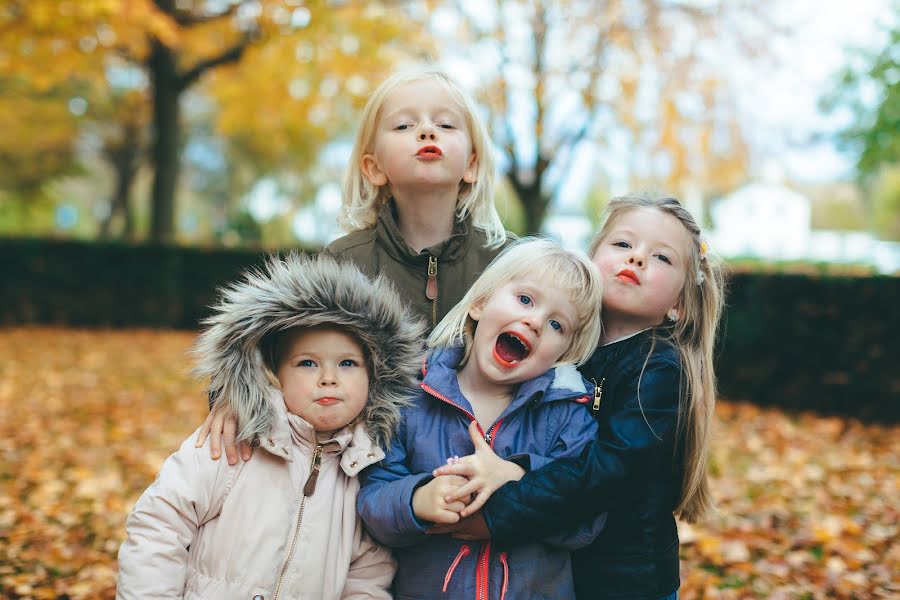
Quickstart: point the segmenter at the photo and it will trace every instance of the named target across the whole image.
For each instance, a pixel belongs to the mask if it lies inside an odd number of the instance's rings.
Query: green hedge
[[[147,327],[196,328],[200,319],[209,314],[208,306],[215,301],[215,288],[235,279],[246,268],[263,264],[266,255],[265,251],[208,249],[102,243],[61,242],[29,239],[25,240],[0,240],[0,268],[3,274],[0,282],[0,322],[7,324],[35,323],[95,327]]]
[[[740,274],[730,277],[725,320],[716,365],[723,397],[747,399],[760,404],[855,416],[868,420],[900,422],[900,278],[882,276],[864,277],[821,277],[785,274]]]
[[[781,274],[739,273],[730,277],[726,314],[717,356],[717,372],[723,397],[762,404],[854,416],[868,420],[900,422],[900,277],[833,277]],[[196,328],[215,299],[215,288],[235,279],[247,267],[263,264],[265,251],[185,248],[10,239],[0,239],[0,323],[7,325],[33,323],[96,327],[143,327]]]

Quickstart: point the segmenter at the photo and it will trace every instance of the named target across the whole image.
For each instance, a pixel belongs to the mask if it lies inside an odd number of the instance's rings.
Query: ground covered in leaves
[[[165,457],[198,426],[207,412],[202,384],[189,378],[191,333],[150,331],[91,331],[51,328],[0,329],[0,598],[115,598],[116,554],[124,535],[124,521],[133,503],[154,477]],[[721,401],[717,409],[717,430],[713,458],[713,484],[721,514],[700,526],[682,526],[682,598],[895,598],[900,596],[900,427],[864,425],[852,420],[783,413]]]

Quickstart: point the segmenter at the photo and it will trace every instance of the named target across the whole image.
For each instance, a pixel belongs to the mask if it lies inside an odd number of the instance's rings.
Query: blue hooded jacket
[[[412,511],[412,497],[416,489],[432,480],[432,471],[451,456],[472,454],[474,448],[467,429],[475,413],[459,388],[456,368],[462,357],[461,347],[436,351],[423,368],[422,393],[406,408],[385,460],[363,472],[357,509],[368,529],[377,540],[392,547],[399,566],[394,582],[395,599],[419,598],[568,598],[574,596],[570,551],[588,544],[602,531],[605,515],[576,530],[554,532],[549,539],[508,548],[494,543],[457,540],[448,535],[426,535],[432,523],[419,520]],[[537,469],[560,457],[575,457],[596,436],[597,426],[587,407],[593,388],[572,366],[558,367],[520,385],[511,402],[484,435],[500,458],[526,459],[530,469]]]

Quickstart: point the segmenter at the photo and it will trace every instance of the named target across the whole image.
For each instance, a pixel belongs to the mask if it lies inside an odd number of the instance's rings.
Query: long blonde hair
[[[434,81],[445,89],[463,112],[473,149],[478,161],[476,181],[472,184],[461,181],[457,198],[456,221],[464,221],[471,213],[473,225],[485,232],[487,247],[498,247],[506,241],[506,232],[494,203],[494,191],[497,175],[493,148],[486,128],[478,114],[478,109],[474,99],[444,72],[429,67],[395,73],[379,85],[372,94],[363,110],[362,121],[355,138],[351,157],[344,179],[342,206],[338,219],[339,225],[347,232],[371,228],[375,225],[379,211],[390,198],[388,186],[373,186],[362,172],[362,158],[373,151],[379,113],[388,96],[401,86],[420,81]]]
[[[588,360],[599,342],[601,331],[600,306],[602,295],[601,280],[595,266],[583,254],[566,250],[551,240],[531,237],[517,240],[496,257],[472,285],[464,296],[437,325],[428,339],[429,347],[449,347],[462,344],[465,349],[461,364],[465,364],[470,353],[476,323],[469,315],[469,310],[478,303],[490,297],[496,290],[510,282],[527,276],[538,279],[544,287],[554,287],[564,291],[576,309],[576,328],[569,346],[555,364],[582,364]]]
[[[678,320],[672,325],[662,323],[653,330],[654,344],[657,338],[668,340],[679,352],[682,368],[681,400],[678,415],[678,431],[684,443],[683,461],[684,473],[681,495],[674,513],[685,521],[695,522],[708,515],[715,508],[708,480],[708,453],[716,395],[716,380],[713,368],[713,353],[716,334],[724,304],[724,274],[721,264],[708,254],[699,226],[691,214],[673,197],[654,198],[647,196],[623,196],[611,200],[606,209],[606,220],[591,244],[589,253],[592,257],[599,246],[611,232],[618,218],[636,208],[652,208],[674,217],[684,226],[691,239],[684,286],[680,295],[681,309]]]

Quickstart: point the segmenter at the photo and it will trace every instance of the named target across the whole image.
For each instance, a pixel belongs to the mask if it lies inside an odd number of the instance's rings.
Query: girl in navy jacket
[[[399,567],[394,582],[395,598],[568,598],[574,594],[569,550],[588,544],[602,527],[603,516],[587,526],[580,523],[513,547],[504,544],[465,542],[446,535],[428,535],[432,525],[454,523],[472,496],[485,498],[503,482],[562,457],[576,457],[597,432],[588,408],[592,387],[573,367],[590,356],[600,336],[598,307],[601,292],[596,270],[587,260],[547,240],[521,240],[505,251],[484,271],[460,303],[442,320],[428,341],[433,351],[423,364],[421,392],[405,412],[385,460],[361,474],[362,483],[358,503],[359,514],[374,538],[393,548]],[[492,448],[492,462],[484,467],[484,477],[433,476],[434,469],[478,448]],[[446,496],[455,492],[461,499],[448,503]]]
[[[673,198],[624,197],[611,200],[605,222],[590,248],[604,285],[602,314],[604,330],[600,345],[580,370],[596,384],[592,409],[600,427],[596,438],[579,456],[557,460],[497,489],[479,512],[483,496],[460,511],[465,518],[459,525],[441,528],[465,539],[490,538],[495,545],[514,546],[607,513],[606,527],[592,544],[574,553],[573,562],[577,598],[655,599],[676,597],[679,584],[678,539],[674,516],[694,523],[714,509],[707,478],[707,455],[715,397],[715,381],[712,361],[714,339],[722,308],[722,279],[720,267],[707,258],[707,247],[692,216]],[[490,449],[480,447],[479,454],[440,469],[438,473],[477,477]]]

